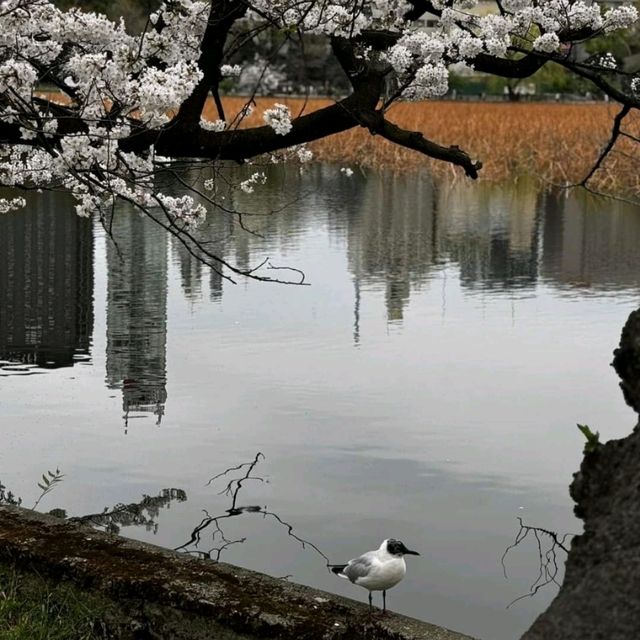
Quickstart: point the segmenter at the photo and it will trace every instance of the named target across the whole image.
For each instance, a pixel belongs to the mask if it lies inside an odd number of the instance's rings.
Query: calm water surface
[[[73,515],[92,512],[173,486],[186,490],[189,499],[160,512],[158,532],[126,527],[122,533],[171,547],[184,543],[204,512],[221,515],[230,506],[223,478],[206,487],[209,477],[264,453],[255,473],[264,480],[245,483],[238,504],[267,506],[337,563],[378,545],[384,537],[398,537],[423,555],[409,558],[408,578],[389,594],[390,608],[488,640],[518,638],[554,595],[552,588],[508,607],[537,577],[537,548],[525,545],[507,558],[508,580],[503,576],[500,557],[517,532],[517,519],[562,532],[578,532],[567,487],[581,460],[583,440],[574,424],[588,423],[606,439],[624,436],[634,423],[609,364],[627,314],[638,306],[640,287],[640,211],[576,194],[543,194],[524,184],[507,188],[463,183],[437,188],[426,179],[343,175],[334,167],[314,167],[303,174],[275,169],[269,184],[252,195],[237,194],[228,206],[265,214],[302,194],[285,212],[246,220],[262,237],[242,232],[228,215],[213,216],[199,233],[229,260],[246,267],[270,257],[272,265],[301,268],[311,286],[299,287],[243,282],[235,286],[210,273],[149,221],[123,208],[114,221],[115,246],[95,223],[75,217],[62,194],[34,196],[26,213],[0,216],[0,480],[31,503],[39,493],[35,483],[43,471],[59,466],[66,478],[40,506],[65,506]],[[366,601],[366,592],[328,573],[319,554],[303,548],[273,519],[247,513],[224,523],[228,539],[247,538],[223,551],[224,560]],[[218,546],[205,531],[200,549]]]

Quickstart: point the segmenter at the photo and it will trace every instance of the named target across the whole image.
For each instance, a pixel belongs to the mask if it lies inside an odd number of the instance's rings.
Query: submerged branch
[[[256,467],[260,461],[264,459],[264,455],[259,451],[253,460],[230,468],[214,476],[205,485],[210,486],[215,480],[227,476],[234,471],[244,471],[240,476],[231,478],[225,487],[218,494],[231,497],[231,503],[224,513],[213,517],[205,510],[205,516],[201,521],[192,531],[188,540],[179,546],[175,550],[197,555],[204,558],[218,561],[223,551],[232,545],[245,542],[247,538],[231,539],[227,538],[221,524],[225,520],[245,514],[258,514],[273,519],[287,530],[287,535],[297,541],[303,549],[311,548],[323,558],[329,567],[329,559],[315,544],[296,534],[292,525],[284,520],[275,512],[268,510],[266,506],[252,505],[239,505],[238,502],[243,485],[248,481],[264,482],[264,478],[253,474]],[[199,548],[202,541],[202,533],[206,530],[211,530],[211,538],[213,542],[219,540],[220,544],[205,551]]]
[[[519,546],[530,535],[535,539],[539,558],[539,572],[536,578],[529,588],[529,592],[516,598],[507,605],[507,609],[522,599],[535,596],[539,590],[553,583],[559,586],[558,577],[561,568],[558,559],[558,550],[568,554],[569,550],[565,543],[566,539],[575,534],[567,533],[561,535],[556,532],[540,527],[525,525],[522,518],[518,516],[519,528],[515,540],[504,552],[501,559],[504,577],[507,578],[507,573],[505,561],[507,556],[511,550]],[[549,546],[545,548],[545,540]]]

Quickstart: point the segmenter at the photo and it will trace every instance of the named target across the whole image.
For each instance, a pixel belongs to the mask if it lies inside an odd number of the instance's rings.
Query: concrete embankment
[[[9,563],[22,571],[31,571],[55,580],[65,580],[105,598],[113,605],[122,637],[175,640],[277,638],[299,640],[320,638],[330,640],[364,638],[375,640],[471,640],[467,636],[396,614],[369,616],[368,607],[361,603],[227,564],[201,560],[117,536],[109,535],[53,517],[14,507],[0,506],[0,562]]]

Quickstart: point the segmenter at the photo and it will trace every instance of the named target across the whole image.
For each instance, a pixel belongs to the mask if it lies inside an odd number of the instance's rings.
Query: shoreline
[[[397,614],[370,615],[367,604],[227,564],[203,560],[118,536],[104,533],[57,518],[18,507],[0,506],[0,563],[13,567],[20,572],[33,573],[57,583],[67,583],[104,603],[123,627],[145,629],[145,637],[197,640],[214,637],[227,640],[274,637],[293,640],[320,638],[339,640],[362,637],[372,640],[473,640],[468,636]]]

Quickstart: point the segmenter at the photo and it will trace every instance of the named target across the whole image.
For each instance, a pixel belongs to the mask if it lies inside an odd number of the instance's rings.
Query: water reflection
[[[540,277],[565,290],[579,288],[584,291],[604,293],[626,289],[638,290],[640,281],[640,211],[630,206],[621,204],[613,205],[605,200],[594,199],[586,197],[568,197],[561,193],[546,193],[541,199],[544,215],[543,240],[544,251],[541,258]]]
[[[388,321],[400,321],[411,296],[430,280],[434,272],[445,266],[456,268],[462,286],[470,290],[504,292],[532,291],[542,282],[561,288],[580,286],[602,293],[612,289],[628,288],[637,290],[640,285],[640,215],[633,207],[600,200],[579,192],[541,192],[526,183],[509,188],[460,184],[444,187],[400,177],[390,177],[383,187],[379,181],[366,181],[365,193],[359,194],[361,209],[356,216],[349,216],[347,228],[349,267],[357,282],[356,297],[362,282],[384,286]]]
[[[227,208],[252,213],[243,222],[257,233],[253,236],[240,228],[234,216],[224,211],[214,212],[196,234],[208,247],[241,268],[251,268],[268,255],[293,256],[305,236],[327,232],[336,244],[346,245],[347,266],[353,281],[353,341],[360,342],[362,298],[372,289],[384,295],[388,323],[400,324],[412,299],[437,276],[453,269],[463,288],[473,292],[525,295],[543,284],[571,292],[577,288],[596,294],[640,287],[640,215],[630,206],[598,200],[579,192],[542,192],[525,182],[506,187],[460,183],[442,187],[426,177],[385,176],[383,180],[357,173],[349,180],[334,167],[318,166],[301,173],[279,167],[264,167],[270,178],[257,194],[228,191]],[[33,195],[27,212],[0,217],[0,357],[3,372],[33,371],[23,364],[45,367],[69,366],[88,354],[93,321],[92,296],[92,235],[89,223],[74,216],[69,200],[61,194]],[[108,277],[107,346],[107,385],[122,390],[125,419],[133,412],[153,413],[161,421],[167,396],[166,383],[167,247],[178,270],[183,295],[190,300],[222,301],[225,283],[220,274],[203,266],[186,248],[141,216],[122,208],[114,218],[114,243],[107,243]]]
[[[155,542],[171,548],[185,541],[203,506],[212,514],[228,514],[227,499],[202,484],[231,460],[250,460],[256,451],[265,451],[264,482],[248,483],[240,506],[268,505],[333,558],[348,557],[389,535],[417,541],[426,558],[401,585],[400,610],[488,639],[516,638],[546,604],[545,597],[522,601],[506,613],[505,606],[528,587],[538,568],[537,552],[510,557],[510,583],[505,583],[499,563],[520,514],[531,523],[561,531],[577,530],[566,488],[580,461],[582,442],[573,424],[586,420],[608,438],[622,435],[629,420],[608,365],[622,322],[636,302],[640,286],[640,216],[638,210],[579,194],[540,193],[529,185],[433,184],[427,178],[340,174],[335,166],[297,170],[269,169],[271,180],[254,194],[228,193],[228,208],[256,213],[244,222],[264,237],[245,233],[229,213],[215,212],[196,233],[225,259],[248,268],[269,256],[274,264],[303,268],[313,286],[296,288],[253,283],[234,286],[208,271],[183,248],[141,215],[122,207],[114,220],[115,242],[96,236],[96,351],[92,366],[36,378],[5,377],[0,386],[0,417],[4,438],[0,458],[3,480],[15,487],[53,461],[79,481],[66,483],[80,514],[117,501],[131,502],[154,486],[183,486],[191,498],[166,514]],[[248,539],[247,545],[229,547],[226,560],[336,591],[343,586],[304,554],[298,557],[276,520],[246,516],[225,519],[227,540]],[[8,244],[30,234],[8,230],[25,222],[20,213],[0,218],[3,254],[0,316],[5,328],[18,288],[25,295],[39,286],[38,273]],[[74,219],[67,200],[56,194],[55,205],[39,205],[42,218]],[[126,419],[145,417],[126,439],[118,428],[122,408]],[[49,286],[60,299],[68,300],[73,287],[55,279]],[[23,281],[8,288],[9,275],[21,270]],[[245,179],[257,167],[239,168],[237,179]],[[283,212],[270,214],[298,195],[297,201]],[[101,354],[106,333],[106,384]],[[43,254],[41,271],[53,268]],[[73,251],[65,240],[61,253]]]
[[[437,237],[437,207],[438,189],[428,180],[416,180],[411,188],[407,188],[408,184],[392,179],[387,183],[380,181],[366,181],[358,176],[354,185],[355,193],[349,197],[357,206],[346,218],[347,250],[350,270],[353,275],[356,285],[354,305],[357,331],[358,303],[357,297],[362,283],[381,283],[384,289],[388,320],[392,322],[401,321],[413,287],[427,280],[432,269],[438,262],[437,248],[434,242]],[[342,212],[332,209],[330,215],[335,216]]]
[[[228,195],[229,207],[255,214],[248,223],[259,235],[250,235],[238,229],[231,215],[221,212],[210,216],[198,235],[240,268],[250,268],[275,251],[284,256],[294,253],[303,236],[315,233],[322,224],[337,243],[346,243],[348,267],[354,281],[354,339],[358,341],[360,299],[364,289],[384,289],[388,323],[400,323],[412,296],[445,268],[455,269],[463,287],[469,290],[527,294],[543,283],[562,288],[580,286],[605,294],[607,290],[625,288],[637,290],[640,285],[640,217],[634,207],[595,198],[583,192],[541,191],[527,181],[508,186],[462,182],[442,187],[427,178],[386,175],[383,180],[355,173],[350,180],[333,167],[314,167],[302,175],[276,167],[266,169],[270,178],[257,195],[234,191]],[[177,247],[184,292],[195,298],[201,297],[202,268],[184,249]],[[210,298],[219,300],[222,295],[222,281],[216,274],[210,286]],[[303,194],[292,206],[275,214],[294,193]]]
[[[223,278],[221,273],[213,269],[209,269],[180,242],[175,237],[171,237],[171,251],[174,262],[178,265],[179,269],[181,289],[186,299],[193,301],[201,300],[204,293],[204,287],[203,282],[208,282],[209,301],[221,301],[223,289]],[[199,239],[209,237],[210,233],[203,234],[201,229],[193,231],[194,236]]]
[[[32,373],[41,368],[49,369],[72,366],[79,361],[88,360],[93,328],[93,239],[90,221],[78,217],[73,210],[69,199],[60,194],[31,194],[25,211],[0,216],[0,373]]]
[[[437,204],[437,209],[443,213],[437,243],[448,260],[459,265],[462,286],[472,289],[486,289],[502,291],[534,288],[538,278],[539,230],[544,211],[540,204],[540,193],[529,185],[525,184],[502,190],[488,188],[480,193],[465,186],[458,189],[448,189]]]
[[[314,225],[308,210],[318,204],[317,193],[318,187],[310,183],[307,176],[301,176],[295,171],[284,171],[277,167],[261,167],[269,173],[269,186],[257,196],[222,185],[218,199],[224,202],[224,207],[210,211],[204,223],[190,233],[211,252],[242,270],[251,270],[264,260],[264,251],[293,252],[298,245],[297,237],[310,229],[305,224]],[[204,288],[208,286],[208,296],[211,301],[221,301],[224,279],[220,272],[208,268],[190,251],[174,236],[171,242],[173,260],[179,271],[181,287],[186,298],[191,301],[201,300],[205,294]],[[197,183],[210,175],[188,170],[183,173],[185,183]],[[165,182],[163,186],[167,192],[180,195],[184,192],[183,183]],[[236,183],[250,175],[255,167],[249,172],[236,168],[229,182]],[[234,213],[242,213],[242,223]]]
[[[113,241],[107,241],[107,316],[106,381],[109,389],[122,389],[125,430],[133,412],[151,413],[156,416],[156,423],[160,425],[167,401],[166,380],[167,303],[167,234],[154,222],[135,211],[122,207],[114,217],[112,227]]]

